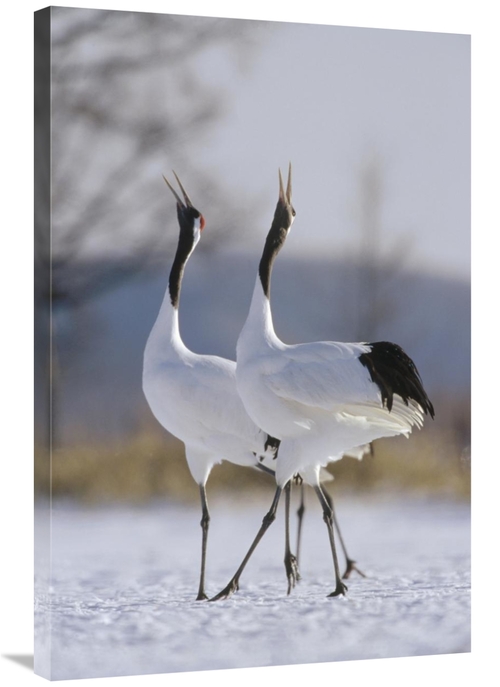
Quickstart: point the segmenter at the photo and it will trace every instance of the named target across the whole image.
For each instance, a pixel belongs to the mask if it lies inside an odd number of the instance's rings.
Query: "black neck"
[[[278,253],[286,240],[288,229],[283,226],[283,222],[279,221],[281,219],[275,215],[273,223],[267,237],[261,259],[259,265],[259,275],[264,293],[268,299],[270,296],[270,286],[271,274],[274,261]]]
[[[183,274],[185,265],[192,251],[194,242],[192,233],[185,231],[181,227],[178,245],[176,253],[169,277],[169,290],[171,302],[174,308],[178,307]]]

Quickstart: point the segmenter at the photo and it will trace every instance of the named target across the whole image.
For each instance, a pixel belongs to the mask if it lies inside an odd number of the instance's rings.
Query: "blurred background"
[[[410,438],[375,441],[374,455],[360,462],[348,458],[333,466],[338,489],[379,493],[401,491],[468,498],[470,483],[470,36],[62,8],[52,8],[52,291],[38,285],[35,312],[40,329],[52,318],[52,495],[94,502],[126,501],[143,502],[156,497],[198,500],[198,491],[186,467],[182,443],[167,434],[154,419],[141,392],[142,353],[164,294],[178,233],[174,200],[161,178],[175,170],[208,224],[186,270],[180,309],[181,334],[193,351],[234,358],[236,341],[247,312],[261,250],[277,200],[278,170],[293,162],[295,222],[275,269],[271,292],[276,333],[287,343],[315,340],[377,341],[385,339],[399,343],[415,361],[436,410],[436,419]],[[47,340],[36,351],[36,494],[47,496],[49,458]],[[238,499],[259,489],[269,497],[269,479],[251,471],[225,464],[213,470],[208,490]],[[38,245],[38,259],[49,259]]]

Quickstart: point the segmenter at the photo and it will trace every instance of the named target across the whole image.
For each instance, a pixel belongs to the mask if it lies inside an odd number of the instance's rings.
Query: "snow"
[[[338,498],[336,510],[350,554],[368,577],[351,577],[347,597],[326,598],[333,589],[333,570],[326,529],[318,506],[309,492],[305,519],[301,566],[302,579],[288,598],[283,562],[284,528],[282,508],[241,578],[240,591],[228,600],[213,603],[196,602],[201,541],[199,508],[159,502],[142,508],[122,507],[89,508],[57,503],[52,510],[52,576],[49,590],[38,580],[36,585],[35,628],[42,634],[50,619],[51,637],[45,637],[46,652],[50,655],[52,680],[127,675],[469,652],[470,648],[470,507],[463,503],[410,499]],[[216,594],[230,579],[258,529],[270,502],[212,502],[207,571],[207,593]]]

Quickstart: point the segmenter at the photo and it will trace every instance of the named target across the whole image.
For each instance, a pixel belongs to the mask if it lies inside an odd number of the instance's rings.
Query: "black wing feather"
[[[409,398],[418,403],[424,412],[434,418],[434,409],[424,389],[420,375],[415,365],[411,359],[400,346],[389,342],[377,342],[368,344],[371,348],[371,352],[360,355],[359,360],[369,371],[373,382],[379,387],[382,397],[382,401],[389,411],[392,409],[394,393],[400,396],[407,406]]]

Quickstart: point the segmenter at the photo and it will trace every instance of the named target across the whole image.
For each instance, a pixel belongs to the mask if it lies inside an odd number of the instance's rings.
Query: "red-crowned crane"
[[[227,598],[238,589],[239,579],[253,551],[275,517],[281,494],[297,473],[313,487],[321,504],[330,542],[335,576],[335,589],[329,596],[344,595],[347,589],[340,576],[334,538],[332,510],[320,484],[320,470],[330,462],[340,459],[345,452],[379,438],[410,434],[414,426],[421,427],[426,413],[434,418],[434,409],[425,391],[415,364],[399,346],[390,342],[357,343],[317,342],[286,346],[274,332],[270,301],[271,274],[274,261],[285,242],[296,213],[292,205],[291,165],[286,190],[279,172],[279,197],[271,227],[267,236],[259,266],[249,312],[237,342],[237,388],[248,414],[263,431],[280,440],[280,449],[275,461],[277,489],[269,512],[265,515],[260,529],[247,554],[230,582],[213,600]]]
[[[191,351],[183,342],[179,329],[179,301],[185,265],[200,239],[205,223],[204,217],[193,205],[179,180],[175,175],[183,196],[183,200],[169,182],[164,179],[176,199],[179,228],[179,239],[164,298],[145,348],[143,367],[143,391],[153,413],[162,426],[184,443],[187,462],[192,476],[199,488],[202,511],[202,544],[201,567],[197,600],[207,599],[205,588],[205,564],[210,516],[207,502],[206,483],[213,466],[224,460],[243,466],[255,466],[269,472],[279,443],[257,427],[247,414],[236,389],[235,362],[212,355],[200,355]],[[288,566],[292,575],[295,561],[288,547]]]

